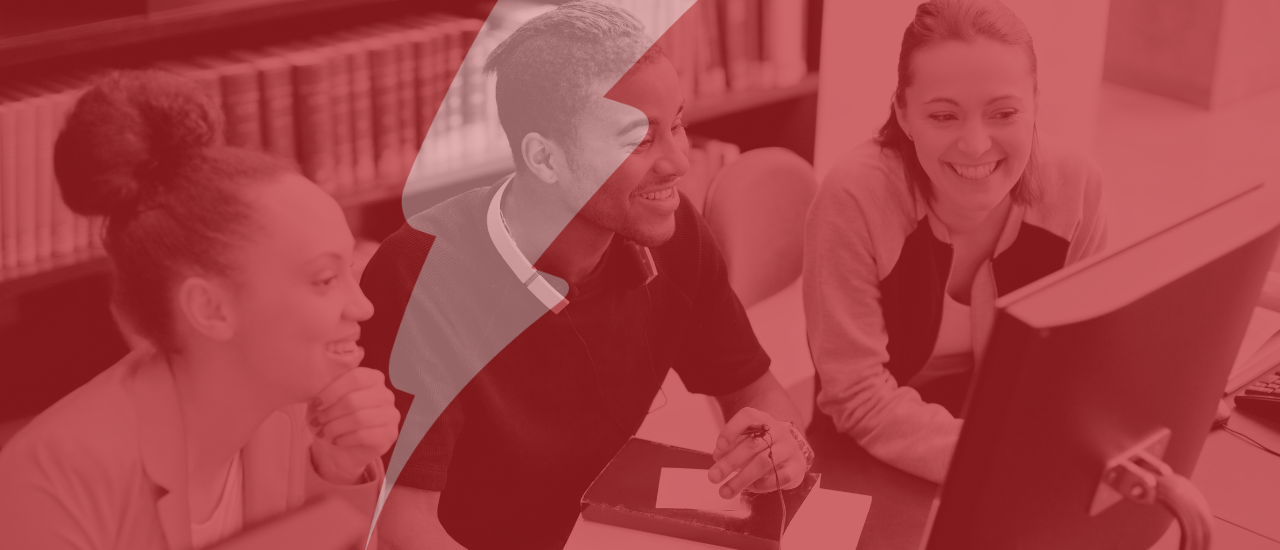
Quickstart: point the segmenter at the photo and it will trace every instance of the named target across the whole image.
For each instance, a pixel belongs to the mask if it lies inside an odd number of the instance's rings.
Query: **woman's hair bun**
[[[170,183],[173,168],[221,140],[222,116],[212,101],[195,83],[174,74],[157,71],[131,71],[108,74],[80,98],[57,141],[54,152],[54,169],[66,204],[75,212],[86,215],[111,215],[130,208],[146,195]]]

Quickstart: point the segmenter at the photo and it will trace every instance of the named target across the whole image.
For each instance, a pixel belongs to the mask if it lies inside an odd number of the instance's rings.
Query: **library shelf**
[[[100,251],[84,251],[74,254],[55,257],[39,261],[35,263],[14,268],[0,269],[0,301],[12,299],[33,291],[58,285],[63,283],[106,272],[109,264],[104,252]]]
[[[405,202],[404,210],[410,213],[423,210],[457,193],[492,182],[512,170],[511,160],[505,155],[424,175],[425,184],[409,186],[417,191],[403,194],[404,186],[397,184],[383,184],[336,194],[335,198],[344,209],[350,211],[400,198]],[[11,298],[86,277],[106,273],[109,263],[100,251],[47,260],[17,269],[0,270],[0,299]],[[695,124],[728,116],[750,109],[817,94],[818,74],[810,73],[794,85],[782,88],[729,92],[715,97],[695,99],[689,106],[686,122]]]
[[[496,158],[424,175],[424,184],[414,185],[414,192],[403,194],[404,185],[386,183],[348,192],[335,194],[335,199],[344,210],[350,211],[396,199],[402,199],[410,212],[423,210],[457,193],[492,182],[513,169],[509,159]],[[71,255],[55,257],[17,268],[0,270],[0,302],[14,299],[25,294],[91,276],[105,274],[110,266],[103,251],[90,251]]]
[[[177,39],[207,32],[230,31],[247,26],[273,23],[300,17],[316,16],[356,8],[372,8],[395,4],[403,4],[405,0],[246,0],[224,4],[208,4],[168,9],[152,13],[128,15],[60,27],[51,26],[14,36],[0,35],[0,68],[55,59],[67,56],[122,47],[137,46],[162,40]]]

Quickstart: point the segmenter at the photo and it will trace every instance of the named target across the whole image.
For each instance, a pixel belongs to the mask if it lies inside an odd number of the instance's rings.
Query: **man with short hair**
[[[494,50],[484,68],[495,76],[499,114],[517,170],[490,187],[467,192],[415,217],[384,243],[367,268],[361,284],[378,311],[363,327],[368,366],[388,370],[408,425],[423,416],[436,419],[403,466],[378,523],[382,548],[562,549],[577,518],[584,491],[645,419],[669,369],[675,369],[689,391],[716,396],[728,421],[718,437],[709,483],[725,482],[720,494],[729,499],[743,490],[775,491],[774,463],[783,488],[799,485],[813,458],[796,425],[801,416],[769,369],[769,364],[729,283],[725,263],[705,223],[674,186],[689,167],[678,81],[673,67],[627,11],[593,2],[572,2],[528,21]],[[768,443],[743,431],[765,424],[772,434],[772,464]],[[416,444],[406,427],[401,443]]]

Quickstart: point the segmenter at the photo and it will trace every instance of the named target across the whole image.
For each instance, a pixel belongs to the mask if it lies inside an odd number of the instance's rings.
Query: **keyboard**
[[[1257,379],[1252,383],[1245,387],[1243,394],[1248,395],[1275,396],[1280,398],[1280,368],[1274,369],[1270,372]]]

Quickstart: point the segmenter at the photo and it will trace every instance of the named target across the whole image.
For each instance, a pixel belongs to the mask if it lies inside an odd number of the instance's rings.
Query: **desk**
[[[1209,435],[1192,479],[1205,495],[1217,518],[1215,529],[1215,548],[1225,550],[1280,550],[1280,459],[1245,443],[1227,432],[1216,430]],[[822,485],[826,488],[873,496],[872,505],[857,549],[918,550],[938,486],[891,467],[870,456],[849,438],[832,433],[812,433],[809,438],[819,457],[814,470],[823,473]],[[1238,413],[1230,421],[1231,426],[1274,448],[1280,448],[1280,430]],[[1178,539],[1175,526],[1151,550],[1176,550]]]
[[[1225,431],[1217,430],[1209,435],[1192,479],[1205,495],[1218,519],[1215,523],[1215,550],[1280,550],[1280,459],[1251,446]],[[938,486],[887,465],[869,455],[849,438],[832,432],[809,433],[810,441],[818,456],[813,470],[822,473],[822,489],[871,495],[872,502],[857,548],[861,550],[919,550],[928,517]],[[664,537],[605,526],[586,525],[580,520],[569,548],[584,548],[585,540],[596,541],[615,536],[609,547],[617,550],[671,547],[675,542]],[[1280,429],[1259,422],[1241,413],[1231,419],[1230,426],[1273,448],[1280,448]],[[1177,550],[1179,538],[1176,523],[1151,550]],[[682,541],[674,547],[711,550],[718,547]],[[581,531],[589,531],[591,536],[583,537]]]

